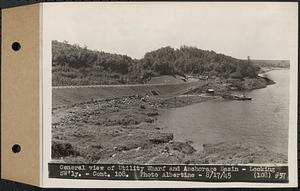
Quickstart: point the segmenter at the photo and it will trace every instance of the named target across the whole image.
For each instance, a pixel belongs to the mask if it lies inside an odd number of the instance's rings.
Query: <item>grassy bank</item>
[[[200,94],[206,92],[206,90],[211,88],[215,90],[217,95],[230,94],[230,88],[234,87],[237,90],[251,90],[255,89],[264,88],[271,84],[276,83],[269,79],[259,76],[255,78],[233,79],[216,78],[191,82],[174,83],[170,84],[164,84],[165,79],[169,79],[164,76],[163,78],[155,81],[162,83],[158,85],[150,84],[129,86],[114,86],[92,87],[68,88],[52,88],[52,105],[53,109],[61,107],[91,100],[100,99],[104,99],[115,98],[124,96],[139,95],[143,96],[148,95],[172,96],[188,94]]]
[[[107,99],[120,97],[124,96],[139,95],[147,95],[145,94],[151,95],[155,92],[162,96],[167,95],[179,95],[194,89],[204,86],[207,83],[204,81],[198,81],[200,82],[195,82],[175,84],[153,85],[126,86],[97,87],[91,88],[92,87],[72,88],[63,88],[59,89],[53,88],[52,91],[52,107],[55,108],[63,106],[70,105],[91,100],[92,99]]]

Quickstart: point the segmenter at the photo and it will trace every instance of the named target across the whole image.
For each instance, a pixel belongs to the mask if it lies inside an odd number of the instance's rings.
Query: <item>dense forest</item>
[[[184,77],[188,75],[195,76],[203,75],[211,77],[232,78],[252,78],[256,77],[259,69],[259,65],[254,65],[245,60],[236,59],[232,57],[206,50],[202,50],[195,47],[183,46],[178,49],[170,47],[164,47],[157,50],[146,53],[142,59],[133,59],[126,55],[112,54],[99,51],[90,50],[85,47],[81,47],[78,45],[71,45],[66,42],[52,41],[52,82],[53,86],[73,85],[112,84],[145,83],[155,76],[166,75],[180,75]]]

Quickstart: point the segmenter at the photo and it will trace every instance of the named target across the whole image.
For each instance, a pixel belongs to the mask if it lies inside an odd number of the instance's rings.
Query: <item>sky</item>
[[[90,49],[112,53],[123,54],[127,55],[133,58],[142,58],[146,52],[152,51],[162,47],[169,46],[175,48],[179,48],[183,45],[191,46],[206,50],[213,50],[216,52],[232,56],[236,58],[245,59],[249,56],[254,59],[290,59],[297,40],[297,22],[298,8],[296,2],[285,3],[273,2],[257,3],[259,2],[237,3],[230,2],[224,3],[193,2],[183,3],[178,2],[136,3],[92,3],[66,2],[68,3],[45,3],[43,10],[44,21],[43,19],[44,31],[52,40],[67,41],[72,44],[78,44],[82,46],[86,46]]]

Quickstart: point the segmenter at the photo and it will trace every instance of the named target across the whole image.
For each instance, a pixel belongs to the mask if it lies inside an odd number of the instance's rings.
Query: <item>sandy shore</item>
[[[52,124],[52,158],[60,162],[73,163],[124,163],[147,164],[234,164],[261,163],[287,163],[286,156],[271,152],[262,146],[244,143],[232,142],[221,143],[209,145],[202,145],[202,150],[196,150],[192,145],[190,141],[184,142],[177,142],[173,140],[173,133],[157,121],[157,117],[164,111],[170,108],[180,107],[209,100],[223,99],[217,96],[193,95],[195,96],[126,96],[118,98],[109,99],[93,100],[53,109]]]

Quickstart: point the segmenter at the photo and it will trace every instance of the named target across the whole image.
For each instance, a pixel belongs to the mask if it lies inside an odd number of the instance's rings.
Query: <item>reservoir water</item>
[[[171,130],[174,134],[174,139],[178,141],[193,141],[193,146],[197,147],[203,144],[211,144],[230,141],[235,141],[262,145],[269,150],[278,153],[287,154],[288,149],[289,105],[289,70],[274,70],[265,74],[270,78],[277,83],[262,89],[253,90],[247,93],[247,96],[252,97],[252,101],[235,101],[229,100],[209,101],[169,110],[164,113],[159,120]]]

